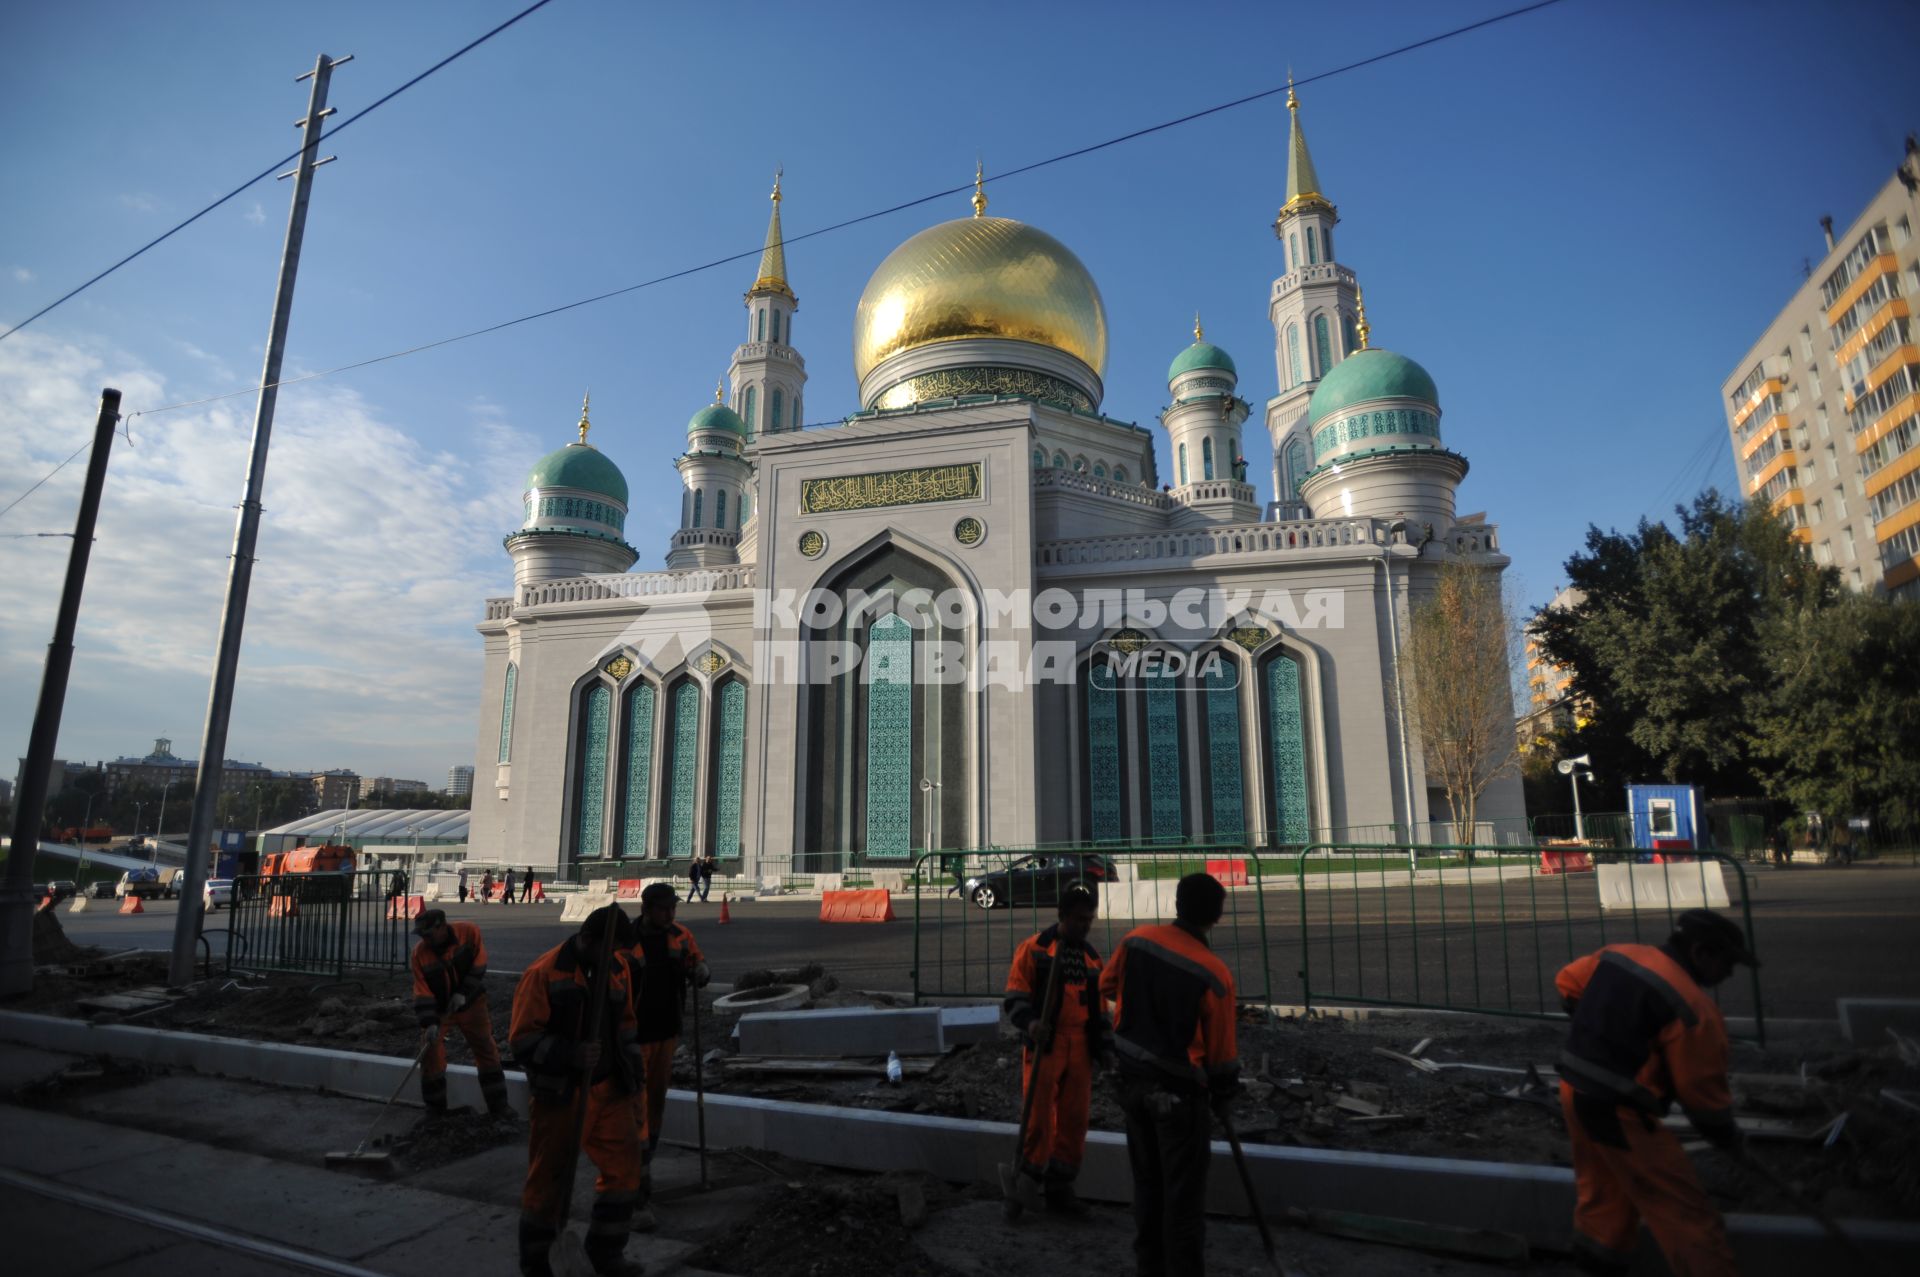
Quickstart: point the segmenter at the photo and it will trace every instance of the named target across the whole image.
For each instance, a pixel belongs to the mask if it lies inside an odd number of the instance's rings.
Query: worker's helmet
[[[672,884],[665,882],[654,882],[645,887],[640,898],[643,906],[658,906],[676,903],[679,899]]]
[[[1738,924],[1711,910],[1702,908],[1684,911],[1675,918],[1674,939],[1684,946],[1705,945],[1723,951],[1734,963],[1757,967],[1760,963],[1748,946],[1744,932]]]
[[[1070,912],[1075,911],[1093,912],[1097,910],[1098,904],[1096,895],[1090,887],[1082,883],[1075,882],[1064,887],[1060,892],[1057,904],[1057,911],[1063,917]]]
[[[616,949],[630,947],[632,942],[631,934],[632,922],[618,904],[609,904],[591,912],[581,924],[579,938],[587,944],[596,947],[602,943],[608,927],[614,928],[613,944]]]
[[[447,915],[443,909],[426,909],[414,920],[413,931],[418,936],[425,936],[435,928],[447,922]]]

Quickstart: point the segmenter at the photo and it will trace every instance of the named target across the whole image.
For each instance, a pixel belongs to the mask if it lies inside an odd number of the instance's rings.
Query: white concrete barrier
[[[1721,863],[1716,860],[1701,860],[1689,863],[1651,864],[1600,864],[1596,869],[1599,898],[1602,910],[1680,910],[1694,908],[1726,908],[1730,904]]]

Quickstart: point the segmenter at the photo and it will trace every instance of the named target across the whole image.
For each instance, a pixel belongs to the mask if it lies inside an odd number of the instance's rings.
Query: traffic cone
[[[730,912],[729,908],[728,897],[723,894],[722,906],[717,920],[717,924],[722,925],[730,923]]]

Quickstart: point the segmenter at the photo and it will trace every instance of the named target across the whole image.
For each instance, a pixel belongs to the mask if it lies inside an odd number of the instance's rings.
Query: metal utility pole
[[[324,160],[316,158],[323,120],[333,112],[326,105],[331,70],[352,58],[333,59],[322,52],[313,69],[295,80],[312,79],[308,112],[297,124],[303,131],[304,145],[295,168],[282,175],[295,177],[289,221],[277,284],[253,435],[245,495],[239,511],[215,665],[193,799],[184,874],[169,966],[169,983],[177,987],[190,981],[202,916],[204,890],[236,674],[260,520],[267,456],[314,171]]]
[[[11,848],[0,890],[0,997],[29,993],[32,987],[32,871],[39,844],[48,777],[57,741],[72,660],[73,640],[113,435],[119,418],[120,391],[103,389],[63,587],[15,808]]]

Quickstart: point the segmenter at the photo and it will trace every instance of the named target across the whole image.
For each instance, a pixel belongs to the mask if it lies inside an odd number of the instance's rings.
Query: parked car
[[[223,904],[230,908],[233,903],[233,883],[231,879],[209,878],[205,883],[203,894],[203,907],[210,912],[217,909]]]
[[[113,899],[118,894],[116,881],[101,879],[88,884],[82,894],[91,899]]]
[[[963,897],[982,909],[1022,906],[1052,906],[1057,904],[1060,891],[1069,885],[1081,884],[1097,891],[1099,882],[1112,880],[1116,872],[1116,865],[1108,856],[1091,853],[1054,854],[1043,853],[1020,857],[1004,868],[967,877],[962,887]]]
[[[48,893],[53,896],[55,903],[59,903],[75,895],[77,891],[77,884],[71,880],[54,880],[45,885]]]
[[[144,899],[169,898],[172,893],[160,870],[151,867],[123,872],[112,893],[118,897],[134,896]]]

